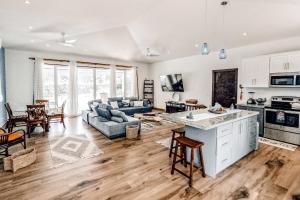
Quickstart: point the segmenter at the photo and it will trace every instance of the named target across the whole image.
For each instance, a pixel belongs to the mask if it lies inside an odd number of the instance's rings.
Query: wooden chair
[[[172,131],[172,135],[170,147],[169,156],[171,159],[171,155],[174,154],[173,151],[173,149],[175,149],[174,143],[176,136],[177,133],[179,136],[185,136],[185,129],[183,128],[179,128],[177,129],[173,129]]]
[[[15,130],[17,131],[7,133],[4,129],[0,128],[0,155],[5,155],[6,157],[9,156],[8,148],[12,146],[21,143],[25,150],[26,148],[26,138],[25,131],[23,130]]]
[[[35,104],[38,105],[45,105],[46,109],[50,108],[49,107],[49,100],[41,99],[37,99],[36,101],[35,99]]]
[[[46,128],[47,124],[47,120],[46,116],[45,105],[27,105],[27,115],[28,113],[27,120],[27,132],[30,138],[31,134],[32,127],[34,127],[38,125],[41,125],[43,129],[43,135],[45,135]]]
[[[65,100],[60,108],[57,109],[52,112],[49,112],[47,115],[47,119],[49,124],[53,119],[58,119],[60,123],[62,123],[64,128],[65,128],[64,117],[64,109],[66,104],[66,100]]]
[[[12,132],[13,128],[16,127],[26,125],[27,121],[27,115],[14,115],[11,108],[9,103],[5,103],[5,107],[8,114],[8,120],[6,124],[6,128],[8,129],[8,132]]]

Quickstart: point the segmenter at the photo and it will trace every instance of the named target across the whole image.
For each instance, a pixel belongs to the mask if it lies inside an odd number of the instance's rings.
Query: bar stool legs
[[[171,173],[173,175],[175,170],[176,171],[190,179],[189,180],[189,186],[192,187],[193,183],[194,162],[194,151],[197,150],[199,151],[199,168],[201,173],[203,177],[206,177],[204,165],[203,153],[202,152],[202,146],[205,145],[201,142],[190,139],[183,136],[182,136],[175,138],[176,145],[175,146],[175,153],[174,153],[172,166]],[[176,164],[179,162],[183,163],[185,167],[187,167],[186,154],[186,147],[189,147],[191,151],[190,159],[189,166],[190,164],[189,174],[190,175],[188,175],[176,168]],[[177,160],[178,150],[179,146],[181,148],[180,159],[181,160]]]

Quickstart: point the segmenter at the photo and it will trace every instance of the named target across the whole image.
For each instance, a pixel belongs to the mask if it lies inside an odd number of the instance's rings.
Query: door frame
[[[235,72],[236,76],[236,88],[237,88],[235,92],[236,103],[237,103],[237,99],[238,87],[238,68],[232,68],[228,69],[224,69],[212,70],[212,94],[211,105],[215,104],[214,103],[215,95],[215,73],[222,72],[227,72],[231,71]]]

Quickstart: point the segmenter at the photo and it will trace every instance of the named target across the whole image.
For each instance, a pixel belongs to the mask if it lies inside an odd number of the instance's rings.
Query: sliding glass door
[[[84,110],[88,108],[87,102],[94,99],[94,92],[95,88],[94,81],[94,70],[95,69],[91,68],[81,67],[83,68],[78,68],[78,106],[79,110]]]

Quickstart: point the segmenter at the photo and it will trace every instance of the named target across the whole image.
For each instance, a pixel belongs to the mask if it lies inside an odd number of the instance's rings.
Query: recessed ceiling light
[[[49,45],[47,42],[46,47],[50,47],[50,43]]]
[[[199,44],[195,44],[195,47],[198,48],[199,46]]]
[[[89,50],[85,49],[83,50],[86,52]]]
[[[242,35],[246,37],[247,35],[247,33],[245,31]]]
[[[28,0],[26,0],[24,3],[28,5],[30,5],[32,3]]]
[[[33,39],[31,39],[30,42],[33,43],[36,41]]]
[[[34,28],[32,26],[28,26],[28,29],[31,30]]]

